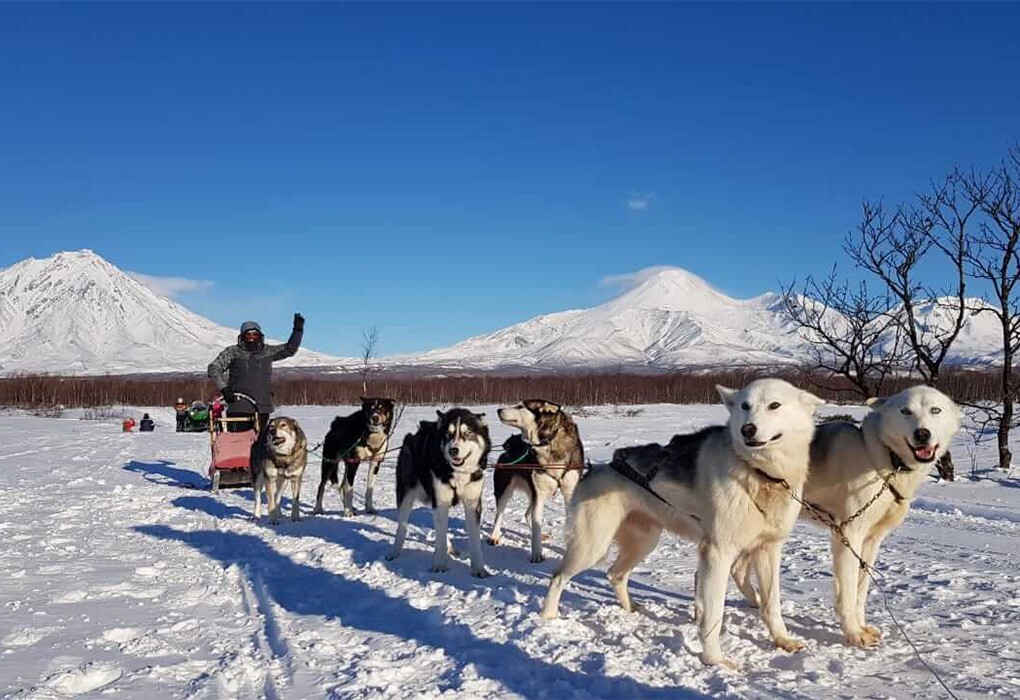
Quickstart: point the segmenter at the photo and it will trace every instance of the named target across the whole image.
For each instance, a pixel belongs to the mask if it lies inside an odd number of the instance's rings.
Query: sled
[[[208,427],[211,445],[211,460],[209,471],[212,492],[217,492],[222,487],[245,486],[253,484],[251,465],[251,450],[259,434],[259,420],[257,413],[250,416],[219,417],[208,421]],[[249,429],[230,431],[231,424],[237,425],[246,424]]]

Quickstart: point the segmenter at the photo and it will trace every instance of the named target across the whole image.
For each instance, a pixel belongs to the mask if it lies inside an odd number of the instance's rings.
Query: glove
[[[305,321],[304,317],[299,313],[295,313],[293,321],[293,329],[296,331],[303,331],[304,327]]]
[[[237,401],[237,397],[235,393],[228,387],[224,387],[221,392],[225,402],[228,404],[232,404]]]

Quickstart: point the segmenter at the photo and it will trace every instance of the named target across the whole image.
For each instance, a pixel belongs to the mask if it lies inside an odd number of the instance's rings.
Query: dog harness
[[[652,467],[647,474],[642,474],[632,467],[623,459],[615,459],[608,465],[623,476],[629,479],[650,493],[666,505],[671,506],[669,502],[654,490],[650,485],[651,480],[654,478],[658,471],[657,465]]]

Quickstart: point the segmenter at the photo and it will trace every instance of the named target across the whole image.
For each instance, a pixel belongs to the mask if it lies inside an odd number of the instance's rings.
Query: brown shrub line
[[[380,372],[369,378],[368,393],[415,405],[456,405],[513,404],[525,398],[544,398],[568,406],[620,404],[717,404],[716,383],[737,388],[760,376],[779,376],[833,403],[860,403],[862,399],[845,381],[796,370],[737,369],[708,372],[682,372],[659,374],[541,374],[525,376],[497,376],[491,375],[432,377],[390,376]],[[214,387],[207,378],[196,375],[66,377],[28,374],[0,378],[0,405],[23,408],[62,406],[70,408],[115,405],[149,406],[172,405],[179,395],[189,402],[196,399],[210,401],[214,396]],[[277,405],[349,405],[358,403],[363,393],[361,377],[310,375],[297,372],[281,372],[274,380],[274,400]],[[951,370],[943,373],[938,387],[958,401],[971,402],[996,399],[996,375],[991,371]],[[889,394],[921,381],[917,377],[904,377],[890,383]]]

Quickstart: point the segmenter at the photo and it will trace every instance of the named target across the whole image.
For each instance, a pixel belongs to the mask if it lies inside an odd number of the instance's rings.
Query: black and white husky
[[[327,483],[338,484],[344,506],[344,516],[355,515],[353,504],[353,484],[359,465],[363,462],[370,462],[365,495],[365,513],[376,513],[373,504],[373,496],[376,477],[388,448],[390,434],[393,426],[395,403],[392,399],[361,397],[362,408],[347,416],[336,416],[323,442],[321,478],[317,493],[315,513],[323,513],[323,500]],[[344,465],[341,479],[340,464]]]
[[[451,549],[448,536],[448,517],[450,508],[463,501],[468,538],[471,573],[478,577],[486,577],[481,546],[480,527],[483,475],[491,445],[488,428],[484,420],[484,414],[476,414],[464,408],[455,408],[445,412],[437,411],[438,421],[422,421],[417,432],[405,436],[398,458],[396,481],[399,516],[394,546],[386,558],[392,560],[399,556],[403,547],[410,513],[417,500],[427,504],[433,509],[435,548],[432,571],[439,572],[448,570]]]

